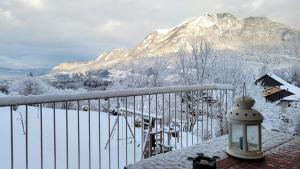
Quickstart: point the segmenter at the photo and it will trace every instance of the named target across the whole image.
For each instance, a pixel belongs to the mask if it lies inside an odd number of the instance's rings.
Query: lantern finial
[[[246,94],[246,85],[244,81],[243,86],[243,100],[245,98]]]

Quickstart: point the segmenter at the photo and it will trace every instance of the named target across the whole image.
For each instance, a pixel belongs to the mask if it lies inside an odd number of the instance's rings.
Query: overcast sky
[[[121,47],[127,48],[132,47],[139,42],[150,32],[156,29],[172,27],[177,25],[183,21],[207,13],[224,12],[228,12],[238,17],[257,16],[264,16],[270,19],[287,24],[295,28],[300,29],[300,0],[0,0],[0,68],[22,68],[51,67],[59,63],[66,61],[87,60],[96,58],[102,52]]]

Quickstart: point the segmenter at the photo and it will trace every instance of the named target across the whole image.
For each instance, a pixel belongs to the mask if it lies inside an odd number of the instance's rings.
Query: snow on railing
[[[206,85],[202,85],[180,86],[160,87],[148,88],[126,89],[118,90],[96,91],[91,92],[87,92],[72,94],[63,94],[43,95],[21,96],[10,96],[0,97],[0,106],[23,105],[30,104],[51,103],[55,102],[74,101],[80,100],[97,99],[102,99],[119,97],[136,96],[144,95],[161,94],[166,93],[185,92],[201,90],[232,90],[234,89],[232,85],[222,84],[210,84]]]

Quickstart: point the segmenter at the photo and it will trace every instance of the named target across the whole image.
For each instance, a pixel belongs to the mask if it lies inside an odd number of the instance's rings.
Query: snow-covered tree
[[[176,69],[179,76],[180,77],[182,82],[187,85],[198,84],[202,84],[205,82],[209,81],[210,74],[214,64],[213,64],[216,58],[216,53],[214,49],[214,45],[211,43],[207,41],[202,37],[197,37],[192,40],[188,42],[182,42],[182,44],[177,53],[177,65]]]
[[[23,96],[32,95],[39,95],[44,94],[54,89],[54,88],[48,85],[47,83],[36,77],[28,76],[28,77],[13,81],[9,86],[9,93],[19,95],[25,95]]]

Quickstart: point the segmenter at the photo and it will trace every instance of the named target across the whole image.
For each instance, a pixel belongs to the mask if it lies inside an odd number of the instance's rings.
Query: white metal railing
[[[103,91],[87,92],[72,94],[66,94],[44,95],[20,96],[14,96],[0,97],[0,106],[20,105],[31,104],[50,103],[57,102],[72,101],[81,100],[102,99],[120,97],[135,96],[144,95],[161,94],[166,93],[187,92],[201,90],[232,90],[234,89],[232,85],[222,84],[209,84],[207,85],[202,85],[180,86],[161,87],[147,88],[128,89],[118,90],[111,90]]]
[[[7,151],[0,151],[0,157],[5,156],[10,153],[9,159],[5,160],[0,158],[1,169],[16,168],[87,168],[122,168],[129,163],[133,163],[144,158],[175,149],[179,149],[227,132],[224,115],[231,106],[234,93],[233,85],[217,84],[210,85],[180,86],[132,89],[100,91],[71,94],[64,94],[33,96],[14,96],[0,97],[0,135],[6,136],[0,144],[0,148]],[[31,158],[36,155],[40,156],[39,160]],[[23,128],[24,134],[18,132],[19,128]],[[36,113],[39,115],[37,119],[31,115]],[[40,145],[32,147],[32,144]],[[23,146],[24,150],[19,149]]]

